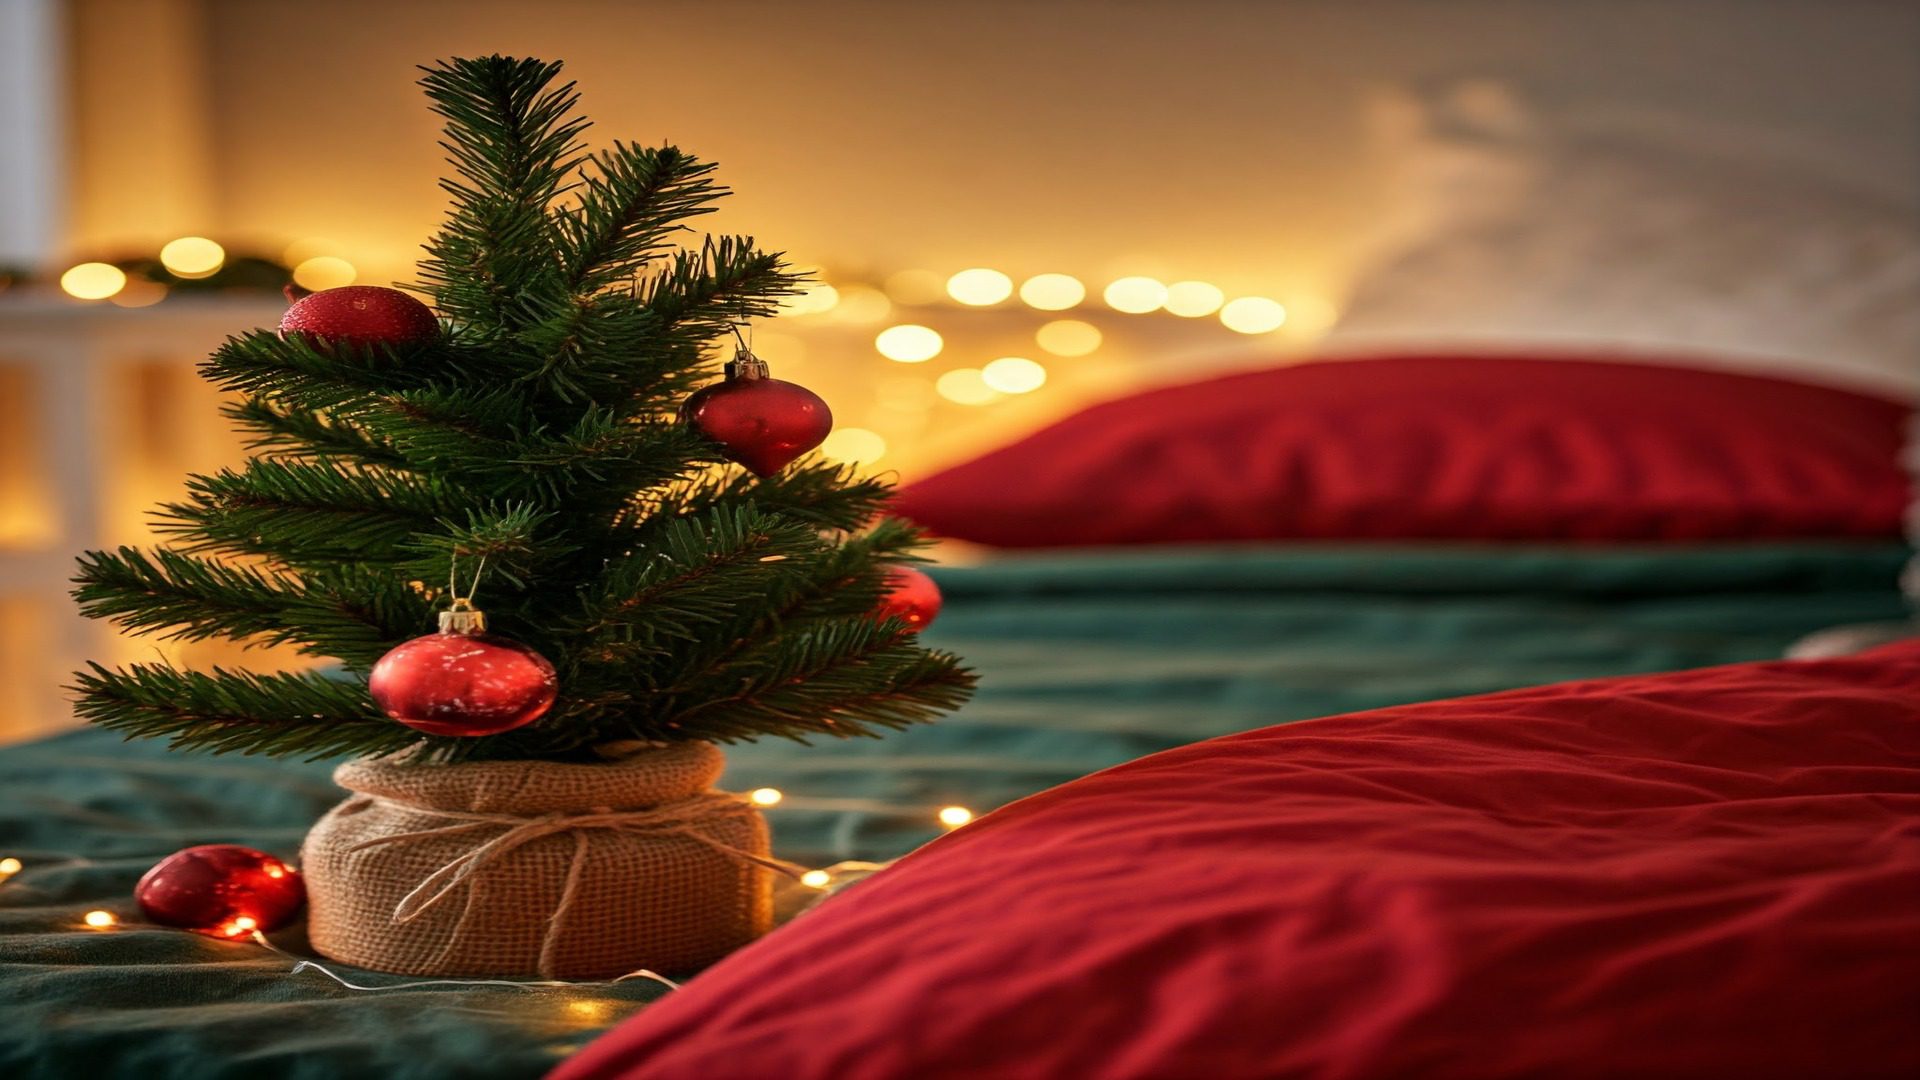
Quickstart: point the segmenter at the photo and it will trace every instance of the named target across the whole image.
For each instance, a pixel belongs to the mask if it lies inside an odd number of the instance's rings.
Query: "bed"
[[[1597,551],[1551,545],[1495,549],[1425,545],[1052,552],[936,571],[948,605],[929,637],[970,656],[986,676],[979,700],[951,721],[884,739],[806,748],[767,743],[735,749],[726,787],[778,786],[788,797],[771,812],[778,853],[809,865],[894,858],[942,832],[933,813],[951,803],[984,812],[1082,775],[1188,742],[1290,720],[1598,675],[1679,668],[1775,656],[1796,637],[1827,624],[1897,616],[1901,601],[1891,585],[1904,545],[1848,542]],[[338,799],[327,765],[171,754],[99,731],[83,731],[0,752],[0,850],[27,867],[0,888],[0,1060],[9,1075],[182,1077],[536,1076],[665,990],[646,981],[537,992],[481,987],[355,991],[257,946],[134,925],[130,887],[157,858],[191,842],[236,842],[291,855],[308,825]],[[94,907],[116,912],[127,922],[103,932],[81,926],[77,915]],[[334,972],[364,987],[410,982],[329,964]],[[275,941],[291,955],[303,951],[296,931]]]

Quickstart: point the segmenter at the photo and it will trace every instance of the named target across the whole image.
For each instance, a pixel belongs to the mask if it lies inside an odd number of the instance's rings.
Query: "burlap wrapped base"
[[[333,777],[353,794],[314,825],[303,846],[302,869],[309,893],[309,941],[325,957],[364,968],[413,975],[604,980],[642,969],[669,974],[695,971],[766,932],[771,920],[767,826],[744,799],[710,791],[722,768],[722,753],[709,743],[690,743],[646,750],[619,762],[585,764],[516,761],[441,765],[409,763],[405,756],[348,762]]]

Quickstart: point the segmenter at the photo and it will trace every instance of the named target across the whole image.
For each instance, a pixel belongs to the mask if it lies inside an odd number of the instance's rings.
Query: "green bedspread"
[[[809,864],[894,857],[938,832],[936,810],[951,803],[983,810],[1088,772],[1188,741],[1294,719],[1573,678],[1698,666],[1774,656],[1799,635],[1837,623],[1897,618],[1903,613],[1894,585],[1903,548],[1806,544],[1694,549],[1398,547],[1256,548],[1047,555],[937,572],[949,605],[928,639],[967,655],[984,676],[978,700],[949,721],[886,738],[808,747],[767,743],[732,750],[729,787],[778,786],[788,797],[770,813],[780,854]],[[356,993],[260,948],[138,926],[128,893],[156,858],[191,843],[240,842],[292,857],[306,826],[337,798],[324,765],[177,755],[94,731],[0,749],[0,857],[19,857],[27,869],[0,886],[0,1073],[12,1077],[145,1078],[455,1076],[531,1077],[662,989],[644,982],[544,991],[427,987]],[[79,917],[93,907],[117,911],[127,922],[112,930],[86,930]],[[328,965],[351,981],[376,985],[408,982]],[[302,949],[296,932],[275,939],[292,953]]]

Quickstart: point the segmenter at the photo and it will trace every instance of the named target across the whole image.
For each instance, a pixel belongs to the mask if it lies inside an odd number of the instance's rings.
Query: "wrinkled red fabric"
[[[1161,753],[1025,799],[940,840],[714,968],[563,1063],[554,1080],[1070,1078],[1771,1078],[1920,1076],[1920,643],[1839,661],[1762,663],[1566,684],[1293,723]]]
[[[1155,390],[1089,408],[1020,441],[904,488],[895,509],[942,536],[1008,547],[1278,539],[1678,540],[1897,536],[1908,487],[1898,460],[1908,403],[1761,376],[1641,363],[1458,356],[1406,356],[1308,363]]]

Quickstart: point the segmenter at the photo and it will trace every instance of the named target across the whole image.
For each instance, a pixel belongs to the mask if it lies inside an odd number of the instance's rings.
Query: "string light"
[[[970,809],[956,805],[943,807],[938,813],[938,819],[940,823],[950,829],[955,829],[965,825],[973,820],[974,814]]]
[[[768,787],[764,787],[753,790],[749,795],[750,801],[756,805],[766,807],[777,805],[783,800],[784,794],[779,789]]]
[[[1078,357],[1090,354],[1098,349],[1103,339],[1101,331],[1092,324],[1080,320],[1062,319],[1046,323],[1036,331],[1035,340],[1042,349],[1055,355],[1069,357]]]
[[[959,368],[944,373],[936,381],[935,388],[940,395],[956,403],[966,405],[983,405],[996,400],[1001,394],[986,383],[981,368]]]
[[[946,281],[946,291],[955,301],[972,306],[989,306],[1005,300],[1013,293],[1013,282],[1006,274],[988,268],[972,268],[955,273]]]
[[[227,254],[220,244],[204,237],[190,236],[176,239],[163,246],[160,252],[160,261],[167,270],[179,277],[193,279],[208,277],[217,272],[224,263]]]
[[[314,291],[320,291],[352,285],[357,279],[357,270],[352,263],[342,258],[326,255],[321,255],[302,260],[292,271],[293,281],[302,287]]]
[[[96,262],[87,262],[71,267],[60,277],[60,288],[71,296],[85,300],[97,300],[109,298],[122,290],[127,285],[127,278],[124,272],[111,264]]]
[[[1188,318],[1204,317],[1218,311],[1225,301],[1224,291],[1209,283],[1200,281],[1181,281],[1168,286],[1165,309],[1175,315]]]
[[[824,889],[831,883],[831,875],[825,870],[815,869],[804,872],[799,879],[801,884],[811,888]]]
[[[1220,320],[1227,328],[1239,333],[1252,335],[1267,333],[1277,329],[1285,323],[1287,316],[1286,309],[1276,301],[1263,297],[1242,297],[1227,303],[1220,311]]]
[[[1154,278],[1136,276],[1121,278],[1108,285],[1103,294],[1107,304],[1116,310],[1131,314],[1142,314],[1161,309],[1167,298],[1168,290],[1164,284]]]
[[[927,361],[938,355],[944,346],[944,342],[940,334],[928,327],[911,324],[903,324],[890,327],[880,332],[875,339],[875,347],[885,358],[904,363],[917,363]]]
[[[1020,286],[1019,294],[1023,302],[1036,309],[1048,311],[1056,311],[1072,308],[1085,300],[1086,288],[1078,279],[1066,274],[1049,273],[1031,277]]]
[[[95,929],[106,929],[117,925],[119,919],[112,913],[105,910],[93,910],[88,912],[83,916],[82,921],[88,927]]]
[[[799,316],[819,314],[832,310],[839,302],[839,292],[831,285],[820,281],[807,287],[800,293],[783,299],[780,305],[780,314],[786,316]]]
[[[878,459],[886,453],[887,445],[883,437],[873,431],[856,427],[836,428],[820,446],[820,453],[829,459],[850,463],[870,462]]]
[[[611,1015],[612,1007],[610,1003],[602,1001],[577,999],[566,1003],[566,1010],[572,1015],[585,1021],[596,1022],[604,1020]]]
[[[982,371],[982,378],[986,385],[993,389],[1004,393],[1015,394],[1027,393],[1037,389],[1047,381],[1047,371],[1042,365],[1023,357],[1002,357],[987,364]]]

